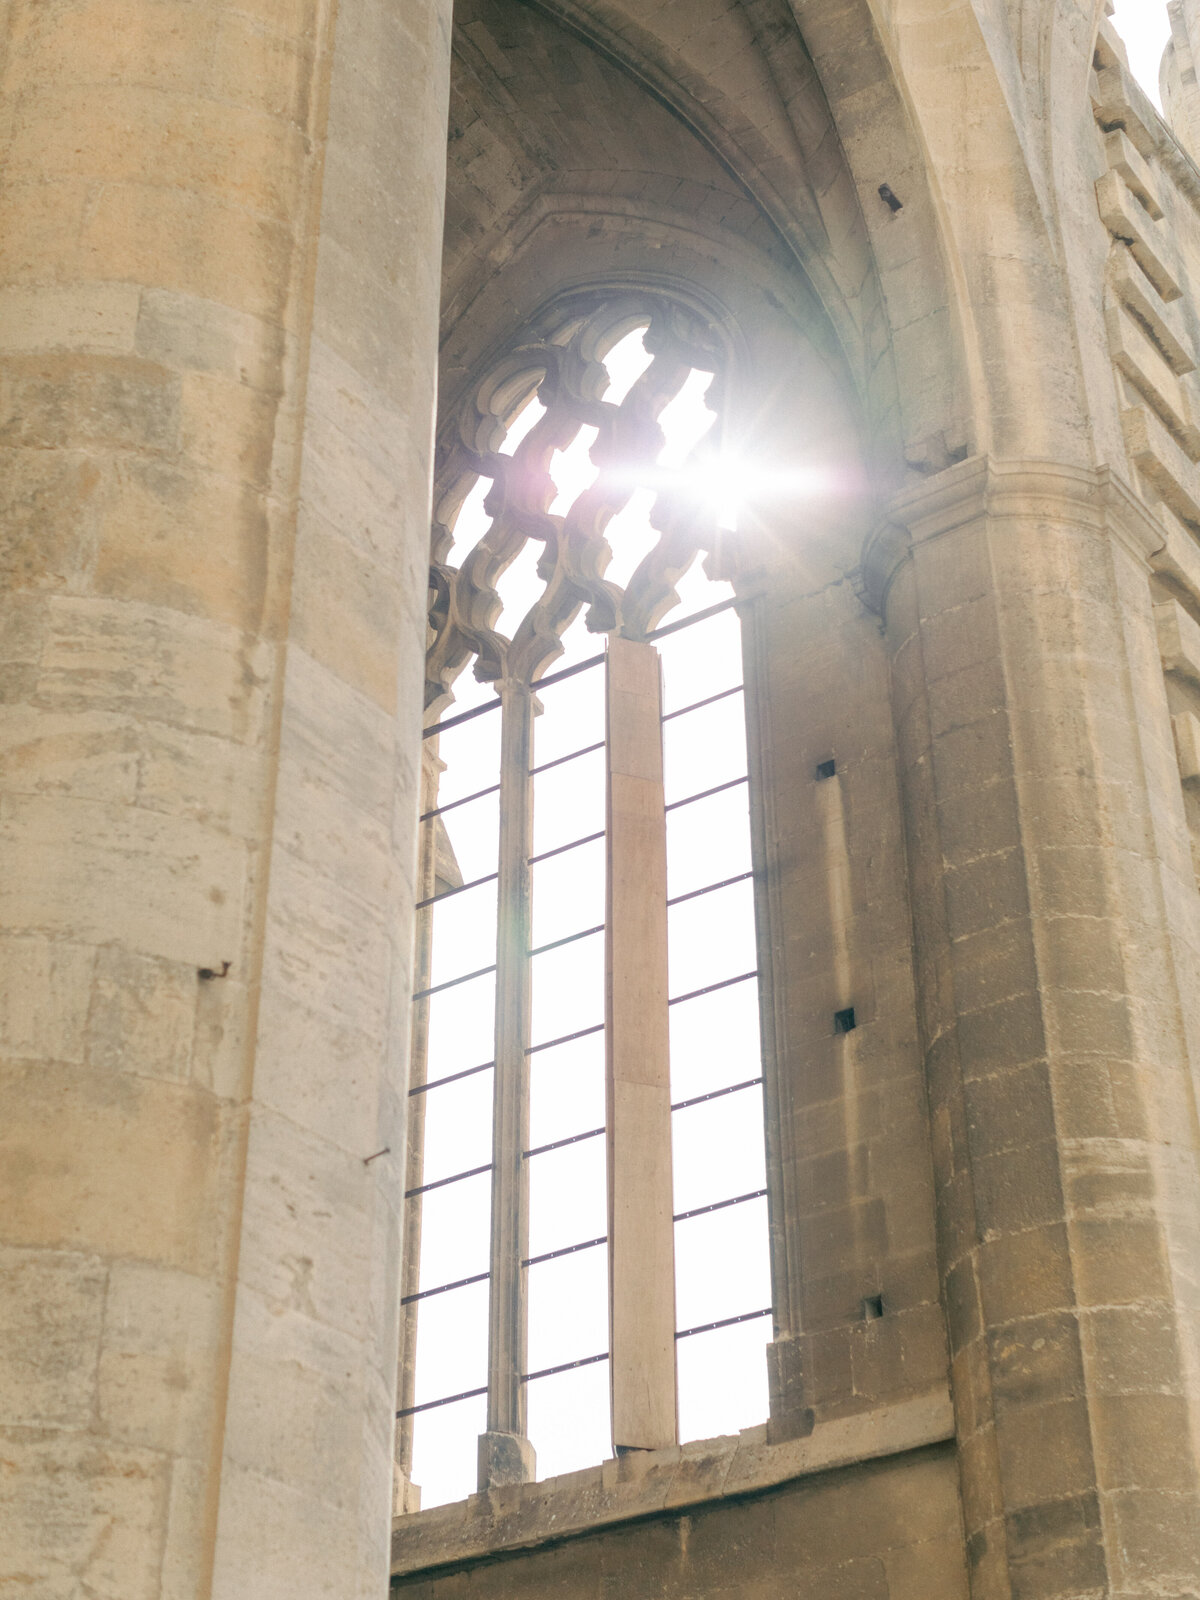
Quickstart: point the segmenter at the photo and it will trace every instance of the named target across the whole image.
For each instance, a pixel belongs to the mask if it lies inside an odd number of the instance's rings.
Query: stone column
[[[904,772],[918,990],[931,1108],[943,1294],[948,1321],[973,1596],[1190,1594],[1198,1583],[1197,1280],[1200,1223],[1195,1092],[1197,949],[1179,936],[1181,895],[1195,891],[1155,641],[1147,559],[1161,539],[1142,506],[1104,471],[975,459],[942,474],[892,508],[904,532],[871,553],[893,653],[895,710]]]
[[[385,1585],[396,1330],[396,1253],[423,602],[450,5],[341,0],[336,34],[327,0],[127,0],[118,20],[101,0],[14,0],[3,12],[0,142],[0,700],[0,1276],[0,1577],[38,1591],[147,1597],[377,1595]]]

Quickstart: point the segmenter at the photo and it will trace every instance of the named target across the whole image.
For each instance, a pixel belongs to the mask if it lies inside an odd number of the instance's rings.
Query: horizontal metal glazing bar
[[[492,1171],[492,1164],[488,1163],[475,1168],[460,1172],[427,1184],[421,1185],[405,1191],[404,1198],[406,1199],[479,1175]]]
[[[753,869],[745,872],[672,898],[667,901],[668,908],[677,905],[747,880],[753,877]]]
[[[737,984],[757,978],[759,972],[755,970],[711,984],[668,1000],[669,1005],[680,1004]]]
[[[744,684],[739,684],[725,690],[716,693],[698,701],[663,715],[661,720],[665,722],[683,716],[744,691]]]
[[[547,1368],[533,1373],[522,1375],[520,1382],[525,1383],[602,1362],[609,1358],[609,1352],[605,1351],[595,1355]]]
[[[443,815],[457,808],[500,791],[500,784],[495,784],[421,814],[418,821],[423,823]]]
[[[457,1402],[482,1396],[487,1394],[487,1385],[484,1386],[419,1404],[395,1412],[396,1420]]]
[[[750,1079],[677,1102],[671,1105],[672,1112],[684,1109],[763,1084],[764,1080],[762,1076]]]
[[[697,624],[734,607],[739,603],[735,596],[673,623],[669,623],[649,632],[644,636],[646,642],[652,642]]]
[[[528,1047],[525,1052],[526,1056],[548,1049],[577,1040],[603,1031],[605,1024],[602,1022],[568,1034]]]
[[[422,738],[427,738],[441,732],[465,723],[500,707],[502,699],[498,696],[493,700],[448,718],[423,730]]]
[[[564,668],[540,678],[533,686],[535,691],[565,680],[604,663],[605,657],[603,652],[572,666]]]
[[[605,1133],[605,1127],[600,1127],[523,1151],[523,1158],[528,1159],[561,1148],[591,1139]]]
[[[764,1189],[750,1192],[718,1202],[716,1202],[674,1215],[673,1221],[678,1222],[761,1198],[766,1196],[768,1190]]]
[[[409,1091],[410,1097],[425,1093],[442,1086],[494,1068],[494,1060],[414,1086]]]
[[[534,776],[556,767],[605,748],[604,740],[592,744],[531,768],[530,775]]]
[[[496,964],[494,963],[482,969],[478,969],[455,978],[413,993],[413,1001],[423,999],[490,973],[496,971]]]
[[[764,1309],[722,1319],[707,1324],[676,1332],[675,1337],[678,1340],[769,1316],[773,1315],[773,1308],[769,1307]]]
[[[499,873],[492,873],[434,895],[416,903],[415,909],[422,909],[490,882],[496,881]]]
[[[559,1248],[522,1261],[521,1265],[526,1268],[601,1245],[607,1244],[607,1235],[568,1246]]]
[[[528,858],[529,864],[531,865],[564,853],[571,850],[604,838],[604,832],[602,831],[575,840]]]
[[[456,1281],[421,1291],[401,1298],[401,1305],[405,1306],[435,1296],[486,1281],[490,1278],[490,1272],[485,1271]]]
[[[744,775],[668,804],[663,808],[667,813],[747,783],[749,778]]]
[[[604,931],[605,923],[596,926],[548,943],[530,950],[528,954],[531,958],[594,935]]]

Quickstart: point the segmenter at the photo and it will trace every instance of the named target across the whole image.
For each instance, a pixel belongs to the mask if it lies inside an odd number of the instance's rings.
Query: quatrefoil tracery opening
[[[675,587],[701,551],[709,552],[708,573],[715,578],[721,510],[703,487],[720,446],[721,391],[726,360],[721,335],[709,321],[664,296],[623,295],[559,305],[508,349],[476,388],[439,451],[430,570],[431,601],[426,706],[435,717],[453,696],[452,685],[472,657],[477,680],[535,682],[563,651],[562,637],[582,610],[589,632],[644,637],[679,599]]]

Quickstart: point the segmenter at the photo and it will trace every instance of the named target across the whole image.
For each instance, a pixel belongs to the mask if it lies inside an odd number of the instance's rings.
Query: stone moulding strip
[[[663,1513],[685,1510],[724,1498],[761,1492],[797,1479],[946,1442],[956,1437],[949,1390],[941,1387],[900,1403],[817,1424],[808,1437],[768,1445],[764,1425],[730,1437],[696,1442],[666,1450],[638,1452],[544,1482],[507,1486],[452,1505],[401,1516],[393,1523],[391,1575],[407,1576],[500,1554],[520,1552]]]

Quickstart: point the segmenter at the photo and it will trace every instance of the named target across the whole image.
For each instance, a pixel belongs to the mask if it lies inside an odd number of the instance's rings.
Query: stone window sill
[[[728,1437],[699,1441],[668,1450],[631,1454],[562,1477],[476,1494],[461,1502],[396,1518],[392,1535],[392,1575],[403,1576],[506,1552],[523,1551],[664,1511],[682,1510],[727,1496],[755,1493],[803,1476],[940,1443],[955,1437],[949,1392],[942,1388],[894,1405],[818,1424],[807,1438],[768,1444],[765,1425]]]

